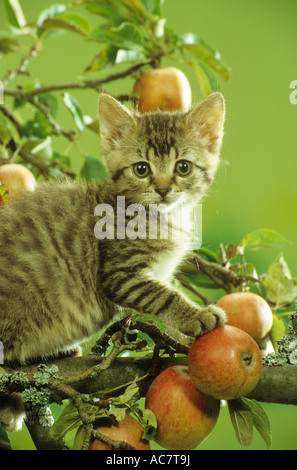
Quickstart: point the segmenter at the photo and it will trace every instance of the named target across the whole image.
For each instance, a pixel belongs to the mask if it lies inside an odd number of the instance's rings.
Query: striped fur
[[[97,239],[94,234],[95,221],[94,210],[98,204],[107,203],[116,209],[116,195],[125,196],[127,204],[135,203],[144,205],[164,203],[168,213],[183,204],[196,204],[206,192],[213,180],[218,163],[224,115],[223,97],[216,92],[187,114],[173,113],[135,114],[107,95],[101,95],[99,110],[103,152],[111,181],[101,186],[66,181],[40,184],[33,193],[25,193],[0,210],[0,339],[4,346],[4,360],[23,363],[70,350],[104,326],[122,308],[131,308],[141,312],[159,315],[171,331],[177,330],[186,335],[198,336],[224,322],[224,313],[215,307],[201,308],[170,286],[170,279],[185,253],[185,247],[179,241],[156,239]],[[180,176],[175,172],[176,165],[181,159],[192,163],[193,170],[188,176]],[[132,167],[139,162],[150,164],[150,174],[144,178],[137,177]],[[160,193],[160,188],[168,190],[165,199]],[[10,431],[14,426],[5,424]]]

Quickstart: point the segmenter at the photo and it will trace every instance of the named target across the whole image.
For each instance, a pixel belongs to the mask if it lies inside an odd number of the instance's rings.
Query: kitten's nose
[[[164,198],[171,189],[172,188],[170,188],[166,186],[161,186],[163,187],[159,187],[155,188],[155,191]]]

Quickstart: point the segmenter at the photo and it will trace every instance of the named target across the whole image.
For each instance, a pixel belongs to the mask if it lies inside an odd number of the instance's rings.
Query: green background
[[[168,25],[181,33],[192,32],[199,35],[221,52],[224,61],[232,68],[232,76],[229,82],[220,81],[226,100],[226,124],[221,166],[211,193],[205,201],[203,211],[203,246],[216,250],[219,243],[239,243],[246,233],[261,228],[269,228],[279,232],[292,242],[282,250],[293,274],[297,273],[296,229],[297,197],[296,181],[297,167],[297,106],[290,103],[290,82],[297,79],[296,55],[297,51],[297,0],[193,0],[165,0],[164,11]],[[75,81],[97,52],[96,44],[86,45],[82,37],[68,33],[45,42],[43,51],[30,66],[33,77],[39,77],[44,84]],[[274,405],[264,405],[271,422],[273,439],[273,449],[297,449],[297,408],[292,406]],[[239,449],[225,406],[216,427],[210,437],[201,445],[200,449]],[[81,151],[99,157],[99,139],[89,131],[78,143],[79,148],[71,148],[70,155],[75,161],[74,168],[79,169],[82,164]],[[49,0],[20,0],[27,18],[35,21],[40,12],[53,3]],[[73,91],[83,104],[85,114],[96,117],[98,97],[94,91],[81,92]],[[261,271],[265,271],[278,254],[277,249],[266,249],[250,257]],[[130,93],[134,84],[130,78],[106,86],[106,90],[116,94]],[[181,65],[192,84],[193,104],[201,99],[199,86],[191,69]],[[8,67],[16,67],[19,57],[10,56],[0,61],[0,78],[4,75]],[[24,448],[25,432],[10,436],[17,447]],[[0,0],[0,30],[7,30],[3,0]],[[255,432],[252,448],[264,449],[265,445]],[[72,119],[65,110],[64,122],[67,129],[73,127]],[[60,140],[56,143],[64,151],[68,143]],[[95,25],[97,18],[83,12]],[[163,65],[178,65],[172,61],[166,60]]]

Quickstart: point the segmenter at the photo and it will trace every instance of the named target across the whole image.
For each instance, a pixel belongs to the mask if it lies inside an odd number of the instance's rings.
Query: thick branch
[[[136,377],[143,377],[149,372],[152,363],[151,359],[135,357],[121,358],[114,359],[110,367],[101,371],[99,375],[91,378],[88,374],[85,379],[83,371],[90,369],[102,361],[103,358],[94,354],[89,356],[64,358],[54,362],[59,368],[59,375],[63,377],[67,383],[73,383],[73,388],[78,391],[87,394],[105,390],[109,393],[110,389],[117,389],[116,394],[121,393],[119,387],[124,387]],[[257,386],[249,397],[263,402],[287,404],[297,404],[297,366],[288,364],[281,366],[264,366],[260,380]],[[178,357],[176,358],[160,358],[159,367],[159,372],[172,365],[187,364],[187,357]],[[154,377],[149,376],[138,382],[141,396],[145,396],[149,386]],[[31,378],[37,370],[37,365],[29,365],[16,368],[19,371],[27,373]],[[50,402],[59,402],[66,397],[61,391],[51,390]],[[21,387],[18,383],[14,383],[7,386],[6,392],[20,391]],[[17,370],[6,366],[1,367],[8,373],[13,373]],[[81,375],[82,379],[77,381],[76,377]]]

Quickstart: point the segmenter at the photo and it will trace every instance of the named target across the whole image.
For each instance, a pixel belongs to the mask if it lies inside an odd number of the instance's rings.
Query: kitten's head
[[[104,159],[117,194],[124,195],[128,203],[137,203],[146,206],[150,204],[165,204],[170,211],[176,204],[196,204],[206,192],[213,180],[218,164],[223,134],[224,110],[224,99],[220,93],[212,93],[197,106],[187,113],[162,112],[139,114],[131,111],[109,95],[102,93],[99,103],[99,118]]]

